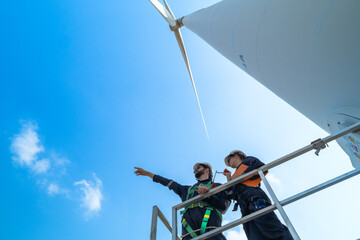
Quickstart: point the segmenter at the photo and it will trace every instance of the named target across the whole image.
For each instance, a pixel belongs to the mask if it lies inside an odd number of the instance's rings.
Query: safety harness
[[[240,183],[242,184],[237,185],[237,188],[239,192],[232,192],[232,194],[237,195],[241,194],[240,192],[241,192],[247,189],[250,187],[255,187],[253,188],[259,187],[259,185],[262,180],[260,176],[258,178],[251,180],[251,178]],[[250,166],[244,165],[246,164],[241,164],[236,170],[232,176],[232,180],[233,179],[238,176],[244,174],[247,169]],[[237,211],[239,204],[237,201],[236,202],[232,211]],[[268,171],[267,171],[263,174],[266,175],[267,175]],[[251,197],[250,201],[253,202],[253,200]]]
[[[206,210],[201,226],[200,230],[200,234],[201,234],[205,233],[210,215],[211,213],[214,209],[214,207],[209,204],[210,203],[200,201],[188,206],[182,211],[179,213],[183,215],[188,209],[196,208],[197,207],[206,208]],[[206,184],[202,184],[195,186],[189,187],[187,195],[186,200],[193,197],[194,193],[198,190],[199,186],[205,186],[211,189],[212,185],[212,184],[211,180]],[[184,217],[183,216],[182,223],[183,226],[193,239],[199,235],[195,232],[199,231],[197,230],[194,231],[186,221]],[[215,207],[215,209],[219,216],[222,222],[222,216],[221,212],[217,209]]]

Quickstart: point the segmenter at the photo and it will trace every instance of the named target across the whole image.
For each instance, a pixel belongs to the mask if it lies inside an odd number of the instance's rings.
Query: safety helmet
[[[210,171],[209,170],[209,175],[212,176],[213,174],[212,166],[208,163],[206,162],[198,162],[200,163],[195,163],[193,167],[194,171],[195,169],[195,167],[200,164],[201,165],[207,166],[208,167]]]
[[[246,156],[246,154],[239,150],[234,150],[230,152],[224,159],[225,164],[228,166],[229,166],[228,159],[231,155],[235,155],[235,154],[239,156],[242,161]]]

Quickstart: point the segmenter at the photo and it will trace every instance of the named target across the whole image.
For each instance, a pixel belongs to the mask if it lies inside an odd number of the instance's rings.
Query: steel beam
[[[325,182],[314,187],[308,189],[300,193],[288,198],[281,201],[280,202],[281,205],[284,206],[301,199],[317,192],[325,189],[336,184],[355,176],[359,174],[360,174],[360,168],[358,168],[332,179]]]
[[[274,202],[284,221],[294,239],[295,240],[300,240],[300,238],[291,222],[282,206],[281,205],[275,193],[271,187],[265,176],[262,171],[260,171],[258,172],[261,178],[271,197]]]
[[[151,229],[150,240],[156,240],[157,224],[158,211],[158,207],[156,205],[154,206],[153,207],[152,216]]]
[[[173,207],[172,210],[172,240],[176,240],[177,238],[177,209]]]
[[[172,229],[168,221],[159,208],[155,205],[156,206],[153,206],[152,218],[151,229],[150,240],[156,240],[157,224],[157,219],[159,216],[159,218],[170,232],[171,233],[172,233]],[[180,240],[180,238],[178,237],[175,239]]]

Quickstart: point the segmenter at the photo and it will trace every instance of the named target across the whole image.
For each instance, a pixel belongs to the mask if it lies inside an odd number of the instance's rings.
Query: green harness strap
[[[184,210],[180,211],[181,216],[182,215],[189,209],[195,208],[198,207],[210,207],[210,208],[212,207],[209,203],[205,202],[197,202],[193,204],[186,207]]]
[[[207,224],[208,224],[208,221],[210,217],[210,215],[212,211],[212,209],[207,209],[204,216],[201,226],[200,233],[201,234],[205,233]]]
[[[189,188],[187,193],[186,200],[189,200],[187,199],[192,198],[196,190],[198,190],[199,186],[205,186],[211,189],[211,181],[210,181],[206,184],[201,184],[197,186],[194,186]],[[186,208],[179,213],[182,214],[183,214],[189,209],[197,207],[206,207],[210,206],[211,208],[211,205],[205,202],[197,202],[197,203],[190,205],[186,207],[184,207]]]
[[[179,214],[183,214],[189,209],[197,207],[205,207],[207,208],[202,222],[200,230],[200,234],[204,234],[205,233],[209,218],[211,213],[214,208],[209,204],[205,202],[198,202],[188,206]],[[198,236],[195,232],[186,221],[183,217],[182,224],[183,226],[193,239],[194,238]],[[187,200],[192,197],[194,193],[198,188],[198,186],[194,186],[194,187],[189,188],[188,193],[186,199]],[[201,186],[207,186],[210,190],[211,188],[211,181],[210,181],[206,184]],[[220,211],[216,209],[215,209],[219,215],[222,222],[222,215]]]
[[[210,208],[206,210],[201,226],[200,230],[200,234],[204,234],[206,231],[206,229],[210,215],[213,209],[211,208],[210,210]],[[190,235],[193,239],[194,238],[198,236],[195,232],[186,221],[183,217],[182,224],[186,230]]]
[[[198,236],[186,221],[185,218],[183,218],[182,223],[182,224],[186,230],[190,235],[193,239],[194,238]]]

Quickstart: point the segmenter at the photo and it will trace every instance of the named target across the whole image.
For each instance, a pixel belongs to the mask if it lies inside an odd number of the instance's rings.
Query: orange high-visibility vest
[[[253,180],[246,180],[240,183],[253,187],[257,187],[261,181],[262,180],[260,176],[257,179]],[[232,179],[234,179],[234,177],[238,176],[244,173],[245,171],[245,170],[249,167],[243,164],[241,164],[232,176]],[[266,173],[268,172],[264,173],[264,175],[268,174]]]

